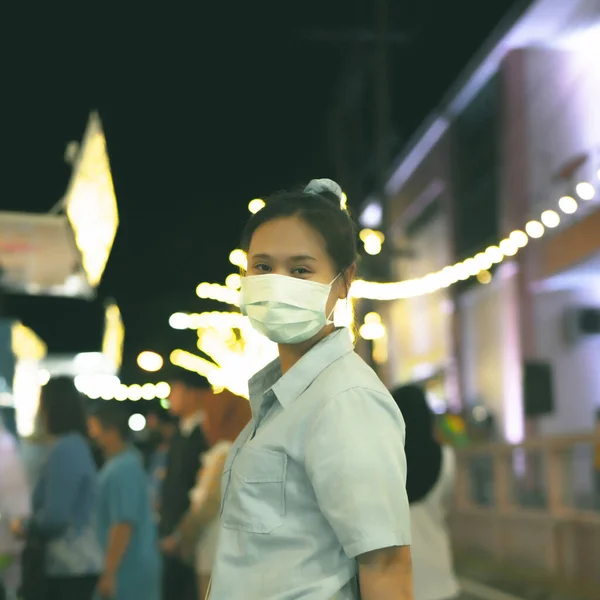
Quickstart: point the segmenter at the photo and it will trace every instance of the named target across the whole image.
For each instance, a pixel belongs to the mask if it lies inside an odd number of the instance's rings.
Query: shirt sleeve
[[[364,388],[353,388],[332,399],[317,416],[308,434],[306,458],[306,467],[320,508],[336,534],[346,554],[352,558],[371,551],[396,546],[405,546],[411,544],[409,506],[406,491],[406,460],[404,448],[405,428],[402,416],[392,398],[384,393]]]
[[[109,485],[108,510],[110,525],[121,524],[127,524],[134,525],[138,518],[138,514],[143,503],[144,499],[142,495],[148,491],[145,482],[140,481],[139,471],[133,466],[126,464],[121,464],[113,473]]]

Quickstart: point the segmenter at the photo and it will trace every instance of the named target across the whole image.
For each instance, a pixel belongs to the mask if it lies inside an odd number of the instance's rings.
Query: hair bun
[[[315,194],[331,194],[338,198],[340,202],[340,207],[343,197],[343,192],[340,186],[333,180],[325,178],[315,179],[310,181],[308,185],[304,188],[304,192]]]

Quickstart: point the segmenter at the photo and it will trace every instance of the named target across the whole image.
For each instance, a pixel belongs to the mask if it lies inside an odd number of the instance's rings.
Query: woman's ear
[[[351,285],[355,278],[356,272],[356,264],[354,263],[343,271],[341,275],[341,282],[340,289],[338,297],[340,299],[344,299],[348,298]]]

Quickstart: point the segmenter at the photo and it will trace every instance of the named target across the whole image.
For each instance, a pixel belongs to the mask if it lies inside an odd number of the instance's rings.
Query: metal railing
[[[594,450],[600,439],[591,434],[564,437],[531,439],[516,446],[504,444],[485,444],[458,451],[458,466],[455,504],[450,519],[453,541],[457,553],[485,555],[501,564],[511,564],[588,588],[600,587],[600,474],[594,466]]]

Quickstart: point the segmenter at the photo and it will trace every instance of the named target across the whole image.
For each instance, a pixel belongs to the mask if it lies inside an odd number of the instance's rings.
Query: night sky
[[[121,379],[126,383],[148,381],[134,363],[140,350],[151,349],[166,355],[176,347],[194,348],[195,333],[171,331],[167,319],[174,311],[200,311],[220,308],[195,298],[195,285],[204,280],[221,282],[232,269],[227,256],[236,245],[250,199],[318,177],[337,177],[327,137],[328,119],[335,104],[341,74],[357,51],[355,43],[319,39],[318,31],[340,33],[372,29],[375,2],[367,0],[305,0],[301,2],[226,2],[187,11],[163,2],[135,13],[131,9],[108,13],[108,8],[85,14],[37,14],[15,24],[11,54],[2,89],[7,104],[2,115],[3,176],[0,210],[46,212],[63,196],[71,170],[62,158],[68,141],[81,139],[90,109],[99,110],[107,139],[121,223],[96,304],[113,296],[122,310],[126,328],[125,361]],[[409,43],[392,44],[390,52],[392,124],[399,148],[435,105],[514,0],[409,0],[391,2],[390,30],[408,33]],[[99,333],[84,324],[92,311],[87,302],[13,297],[8,299],[7,310],[30,324],[55,352],[84,350]],[[364,43],[358,51],[368,58],[371,47]],[[363,198],[350,198],[350,204],[358,205]]]

